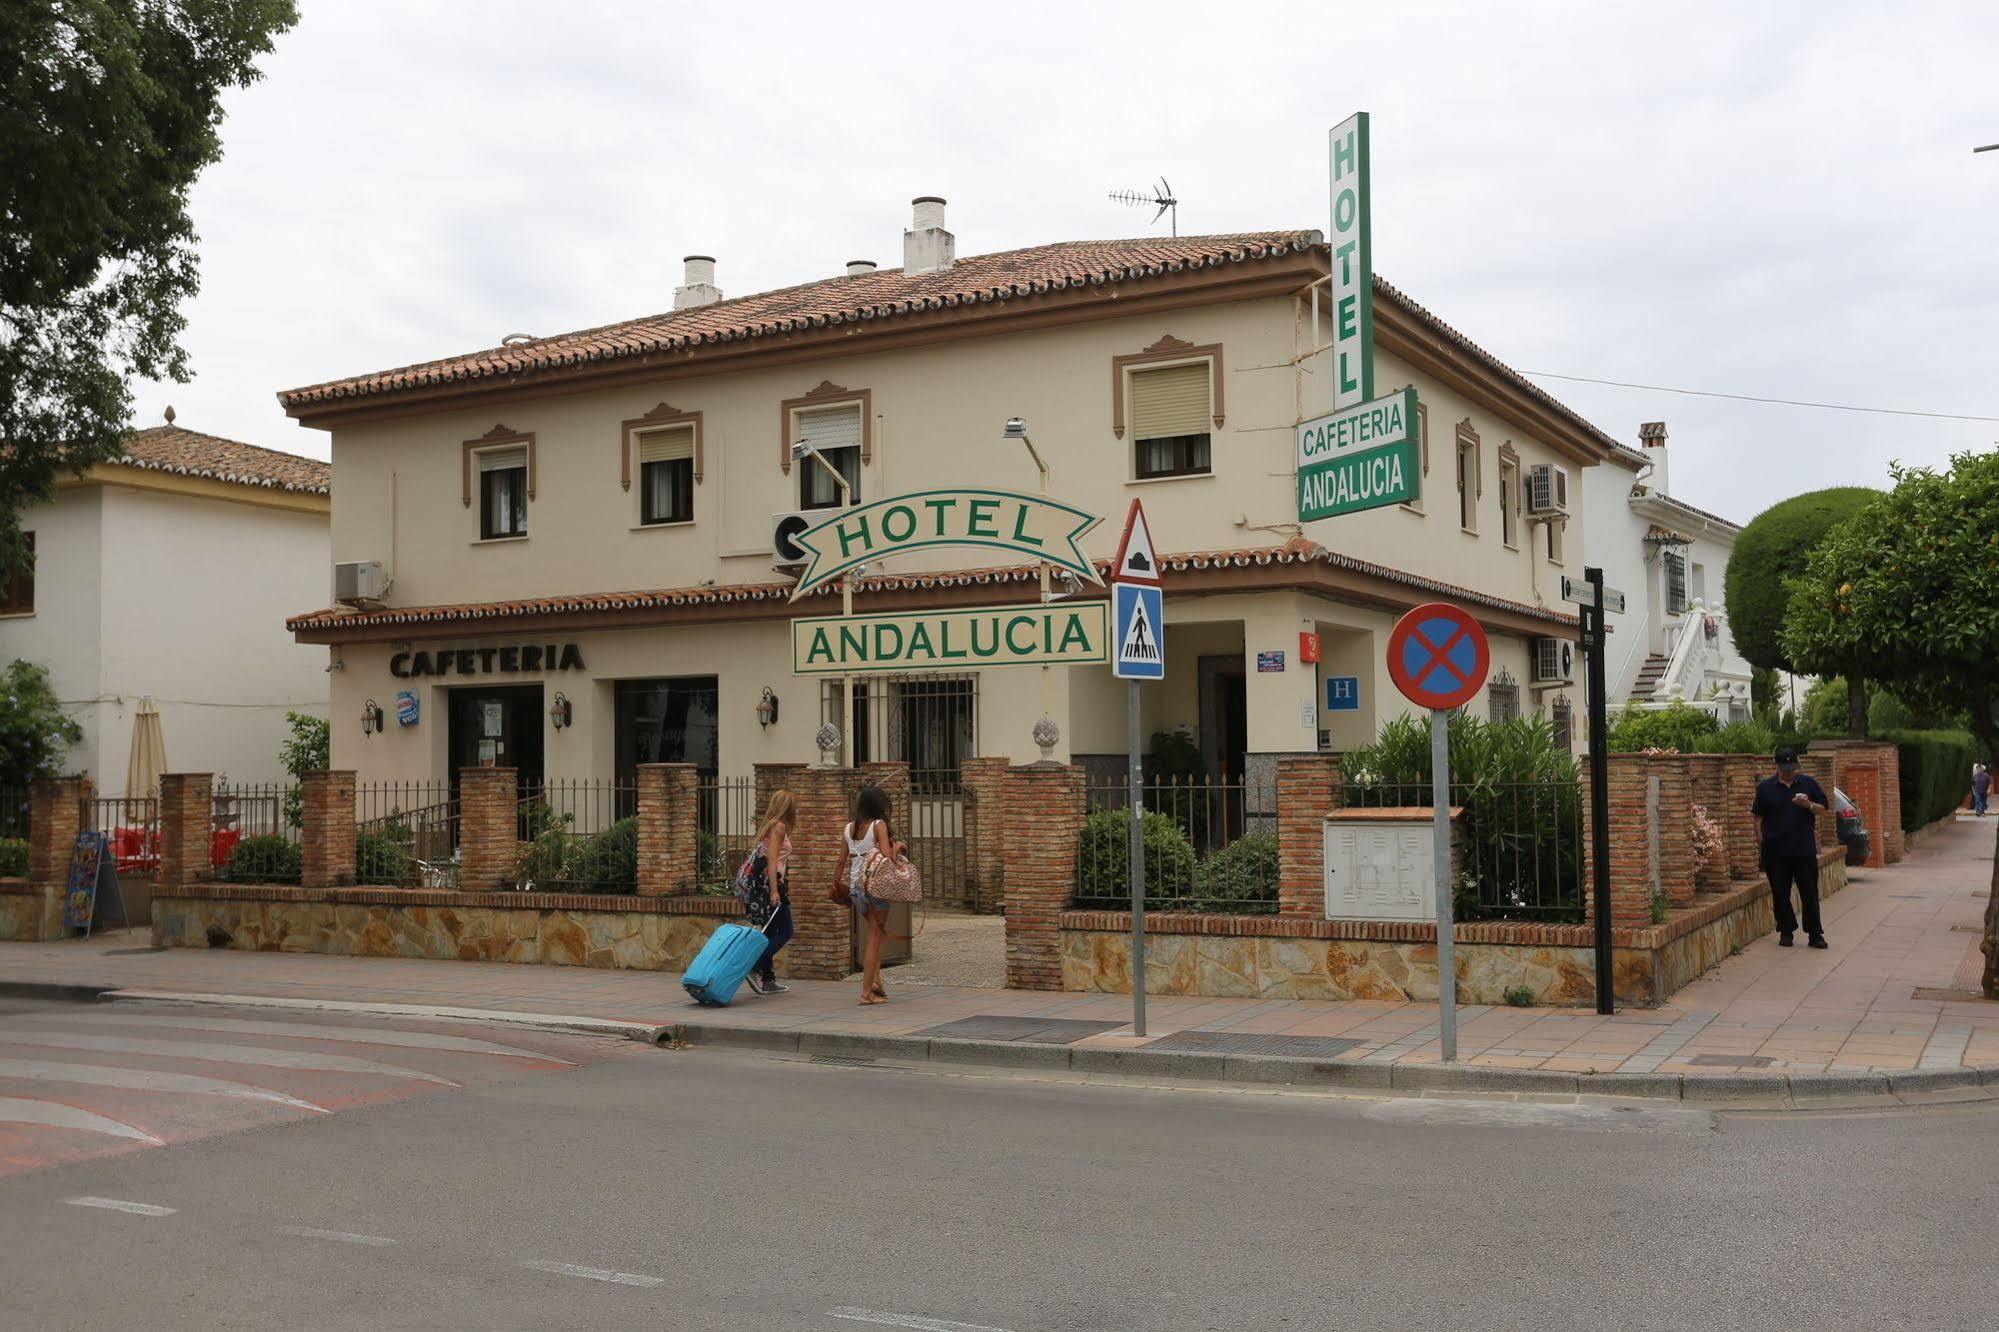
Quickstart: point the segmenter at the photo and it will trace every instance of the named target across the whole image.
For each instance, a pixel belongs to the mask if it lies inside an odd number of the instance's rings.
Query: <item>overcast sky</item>
[[[422,4],[308,0],[255,87],[229,98],[222,159],[194,189],[204,291],[189,310],[193,384],[141,386],[137,424],[154,424],[168,402],[190,428],[325,457],[327,437],[284,418],[276,390],[490,346],[510,332],[549,334],[669,309],[684,253],[714,253],[725,295],[833,276],[850,256],[897,265],[912,195],[944,194],[960,255],[1060,240],[1163,233],[1167,223],[1106,200],[1109,189],[1171,180],[1183,234],[1327,226],[1326,129],[1358,108],[1372,112],[1376,270],[1516,369],[1746,394],[1999,417],[1999,156],[1969,150],[1999,140],[1999,4],[1339,4],[653,4]],[[1642,419],[1669,422],[1677,495],[1739,520],[1802,488],[1884,483],[1890,458],[1930,465],[1999,439],[1999,423],[1864,415],[1542,381],[1559,398],[1628,444]]]

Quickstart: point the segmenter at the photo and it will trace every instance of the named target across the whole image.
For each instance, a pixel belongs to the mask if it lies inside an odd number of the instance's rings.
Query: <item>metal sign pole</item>
[[[1615,1012],[1609,855],[1609,831],[1605,670],[1606,622],[1603,571],[1598,567],[1586,567],[1583,573],[1593,599],[1583,607],[1584,646],[1587,664],[1591,808],[1591,839],[1595,929],[1596,1011],[1604,1016]]]
[[[1140,740],[1141,706],[1139,681],[1128,680],[1128,778],[1130,798],[1131,932],[1131,958],[1129,966],[1133,992],[1133,1035],[1146,1036],[1146,961],[1144,931],[1145,890],[1145,858]]]
[[[1456,1060],[1456,993],[1454,963],[1454,917],[1452,895],[1448,712],[1440,709],[1431,710],[1431,741],[1436,902],[1439,1027],[1443,1061],[1448,1063]]]

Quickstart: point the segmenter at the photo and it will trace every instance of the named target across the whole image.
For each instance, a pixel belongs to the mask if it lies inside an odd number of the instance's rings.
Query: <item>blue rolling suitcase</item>
[[[725,923],[718,927],[683,976],[683,986],[696,1001],[704,1005],[727,1006],[741,985],[760,958],[766,943],[765,931],[741,924]]]

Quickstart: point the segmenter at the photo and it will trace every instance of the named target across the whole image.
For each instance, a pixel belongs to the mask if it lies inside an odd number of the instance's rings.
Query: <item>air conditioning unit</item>
[[[1532,684],[1539,686],[1569,685],[1574,683],[1574,644],[1569,640],[1552,637],[1538,637],[1531,640],[1532,658]]]
[[[1566,516],[1569,512],[1569,476],[1566,468],[1553,464],[1537,464],[1530,468],[1527,501],[1528,515],[1539,517]]]
[[[780,513],[772,515],[771,544],[775,565],[780,568],[789,568],[804,565],[809,558],[808,553],[795,544],[794,537],[832,515],[826,510],[808,510],[788,513]]]
[[[380,562],[372,561],[335,563],[334,568],[334,602],[350,606],[363,606],[380,602],[388,588]]]

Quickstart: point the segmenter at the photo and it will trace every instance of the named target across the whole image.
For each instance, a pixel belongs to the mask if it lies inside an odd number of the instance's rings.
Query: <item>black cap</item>
[[[1796,765],[1798,761],[1798,752],[1796,748],[1791,746],[1780,746],[1775,750],[1774,759],[1779,766]]]

